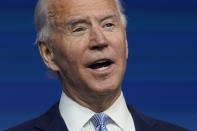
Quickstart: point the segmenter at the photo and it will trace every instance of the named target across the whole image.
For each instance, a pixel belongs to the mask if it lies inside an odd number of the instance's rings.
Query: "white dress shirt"
[[[59,107],[60,113],[69,131],[95,131],[95,128],[93,124],[90,120],[93,115],[96,114],[96,113],[89,109],[79,104],[70,98],[63,92],[62,91],[62,95],[60,101]],[[106,126],[108,130],[109,131],[135,131],[135,127],[134,124],[133,119],[128,109],[124,98],[123,93],[121,93],[121,94],[118,98],[108,109],[103,112],[111,118],[109,123]]]

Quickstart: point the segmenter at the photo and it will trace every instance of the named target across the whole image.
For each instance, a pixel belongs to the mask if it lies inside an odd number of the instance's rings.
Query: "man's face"
[[[50,68],[54,71],[58,71],[65,87],[69,90],[80,93],[86,92],[87,93],[98,93],[102,94],[111,92],[116,91],[121,91],[121,84],[125,70],[126,66],[126,62],[128,53],[126,36],[125,29],[120,20],[120,17],[115,4],[114,0],[58,0],[50,2],[48,7],[49,11],[49,19],[52,25],[53,30],[53,34],[51,38],[53,42],[52,43],[53,60],[58,68]]]

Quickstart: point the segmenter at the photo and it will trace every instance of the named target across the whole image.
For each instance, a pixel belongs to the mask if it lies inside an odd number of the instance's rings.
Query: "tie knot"
[[[91,120],[93,123],[96,129],[99,129],[97,128],[102,129],[100,128],[106,129],[102,131],[106,131],[105,130],[107,131],[106,127],[107,121],[108,123],[109,118],[106,114],[102,113],[98,113],[94,115],[93,115],[91,119]]]

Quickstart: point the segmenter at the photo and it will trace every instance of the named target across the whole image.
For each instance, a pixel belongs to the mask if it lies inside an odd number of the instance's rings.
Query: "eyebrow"
[[[101,22],[107,19],[116,18],[117,18],[115,14],[110,14],[106,16],[100,20]]]
[[[65,24],[66,26],[69,25],[74,26],[80,23],[91,23],[86,20],[88,19],[84,19],[76,18],[77,19],[73,19],[68,22]]]
[[[81,23],[87,23],[91,25],[91,21],[90,23],[87,18],[75,18],[71,20],[64,25],[68,26],[69,25],[74,26]],[[115,14],[110,14],[106,16],[105,16],[99,20],[101,22],[107,19],[116,18],[117,18]]]

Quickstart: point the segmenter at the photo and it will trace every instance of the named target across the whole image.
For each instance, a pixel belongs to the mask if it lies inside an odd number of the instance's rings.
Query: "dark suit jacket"
[[[39,117],[14,127],[6,130],[7,131],[68,131],[63,119],[60,114],[59,109],[58,107],[59,103],[57,103],[47,112]],[[190,131],[186,129],[172,124],[151,118],[140,113],[135,110],[132,106],[128,105],[128,108],[133,118],[136,130],[137,131]]]

